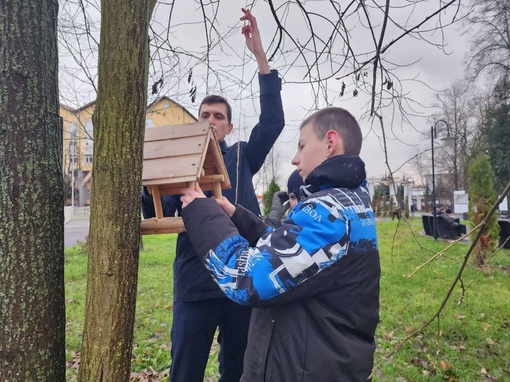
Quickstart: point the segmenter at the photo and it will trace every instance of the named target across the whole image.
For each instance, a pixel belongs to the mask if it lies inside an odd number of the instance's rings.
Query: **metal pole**
[[[431,127],[431,143],[432,165],[432,201],[433,225],[432,229],[433,233],[433,238],[436,240],[438,237],[436,228],[437,226],[436,202],[435,183],[435,179],[434,156],[434,147],[435,129],[435,125]]]
[[[72,171],[71,178],[71,212],[72,210],[71,218],[74,219],[74,209],[75,205],[74,200],[74,184],[75,180],[74,175],[74,169],[75,151],[74,140],[71,147],[70,148],[71,150],[72,148],[70,157],[71,161],[71,167]]]

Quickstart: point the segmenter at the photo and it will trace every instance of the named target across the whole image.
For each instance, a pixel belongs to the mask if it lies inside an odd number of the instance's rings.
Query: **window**
[[[84,145],[84,150],[86,155],[92,155],[93,149],[93,128],[92,121],[90,120],[85,123],[85,125],[86,133]],[[88,163],[90,162],[85,162]]]
[[[77,125],[76,123],[72,122],[71,122],[69,126],[70,140],[76,139]]]
[[[71,139],[69,147],[69,151],[70,163],[77,163],[76,146],[75,148],[76,141],[72,140]]]
[[[86,155],[92,155],[93,151],[93,141],[90,139],[86,139],[84,145],[85,145],[84,150]]]
[[[70,163],[75,164],[77,163],[77,156],[75,152],[70,152]]]
[[[91,154],[87,154],[85,158],[85,162],[89,164],[91,164],[93,161],[93,156]]]
[[[93,125],[91,120],[88,120],[85,124],[85,128],[88,136],[91,138],[93,138]]]

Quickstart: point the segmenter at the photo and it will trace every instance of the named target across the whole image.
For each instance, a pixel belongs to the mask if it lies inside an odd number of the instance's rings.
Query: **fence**
[[[78,207],[66,206],[68,207],[64,207],[64,212],[65,222],[67,222],[71,220],[89,220],[90,216],[90,207]]]

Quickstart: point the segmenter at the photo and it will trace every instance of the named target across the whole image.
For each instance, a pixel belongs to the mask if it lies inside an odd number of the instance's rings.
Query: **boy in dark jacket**
[[[280,227],[271,228],[240,205],[234,206],[226,200],[216,201],[205,197],[199,187],[183,189],[183,219],[192,244],[210,274],[227,296],[239,304],[253,306],[242,380],[247,382],[278,381],[341,382],[366,381],[371,373],[375,348],[374,333],[379,320],[379,289],[380,267],[374,216],[366,186],[366,176],[363,162],[359,157],[362,137],[359,125],[350,113],[340,108],[327,108],[313,114],[302,123],[297,153],[292,161],[306,183],[301,189],[301,200]]]

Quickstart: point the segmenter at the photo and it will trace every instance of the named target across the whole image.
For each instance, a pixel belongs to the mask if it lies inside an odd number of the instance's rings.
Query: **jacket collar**
[[[359,156],[353,155],[339,155],[327,159],[312,171],[305,180],[305,184],[300,190],[304,198],[312,194],[323,189],[332,188],[343,188],[354,189],[360,187],[366,179],[365,165]]]
[[[223,155],[225,154],[228,148],[228,146],[225,140],[224,140],[220,142],[219,143],[219,144],[221,151]]]

